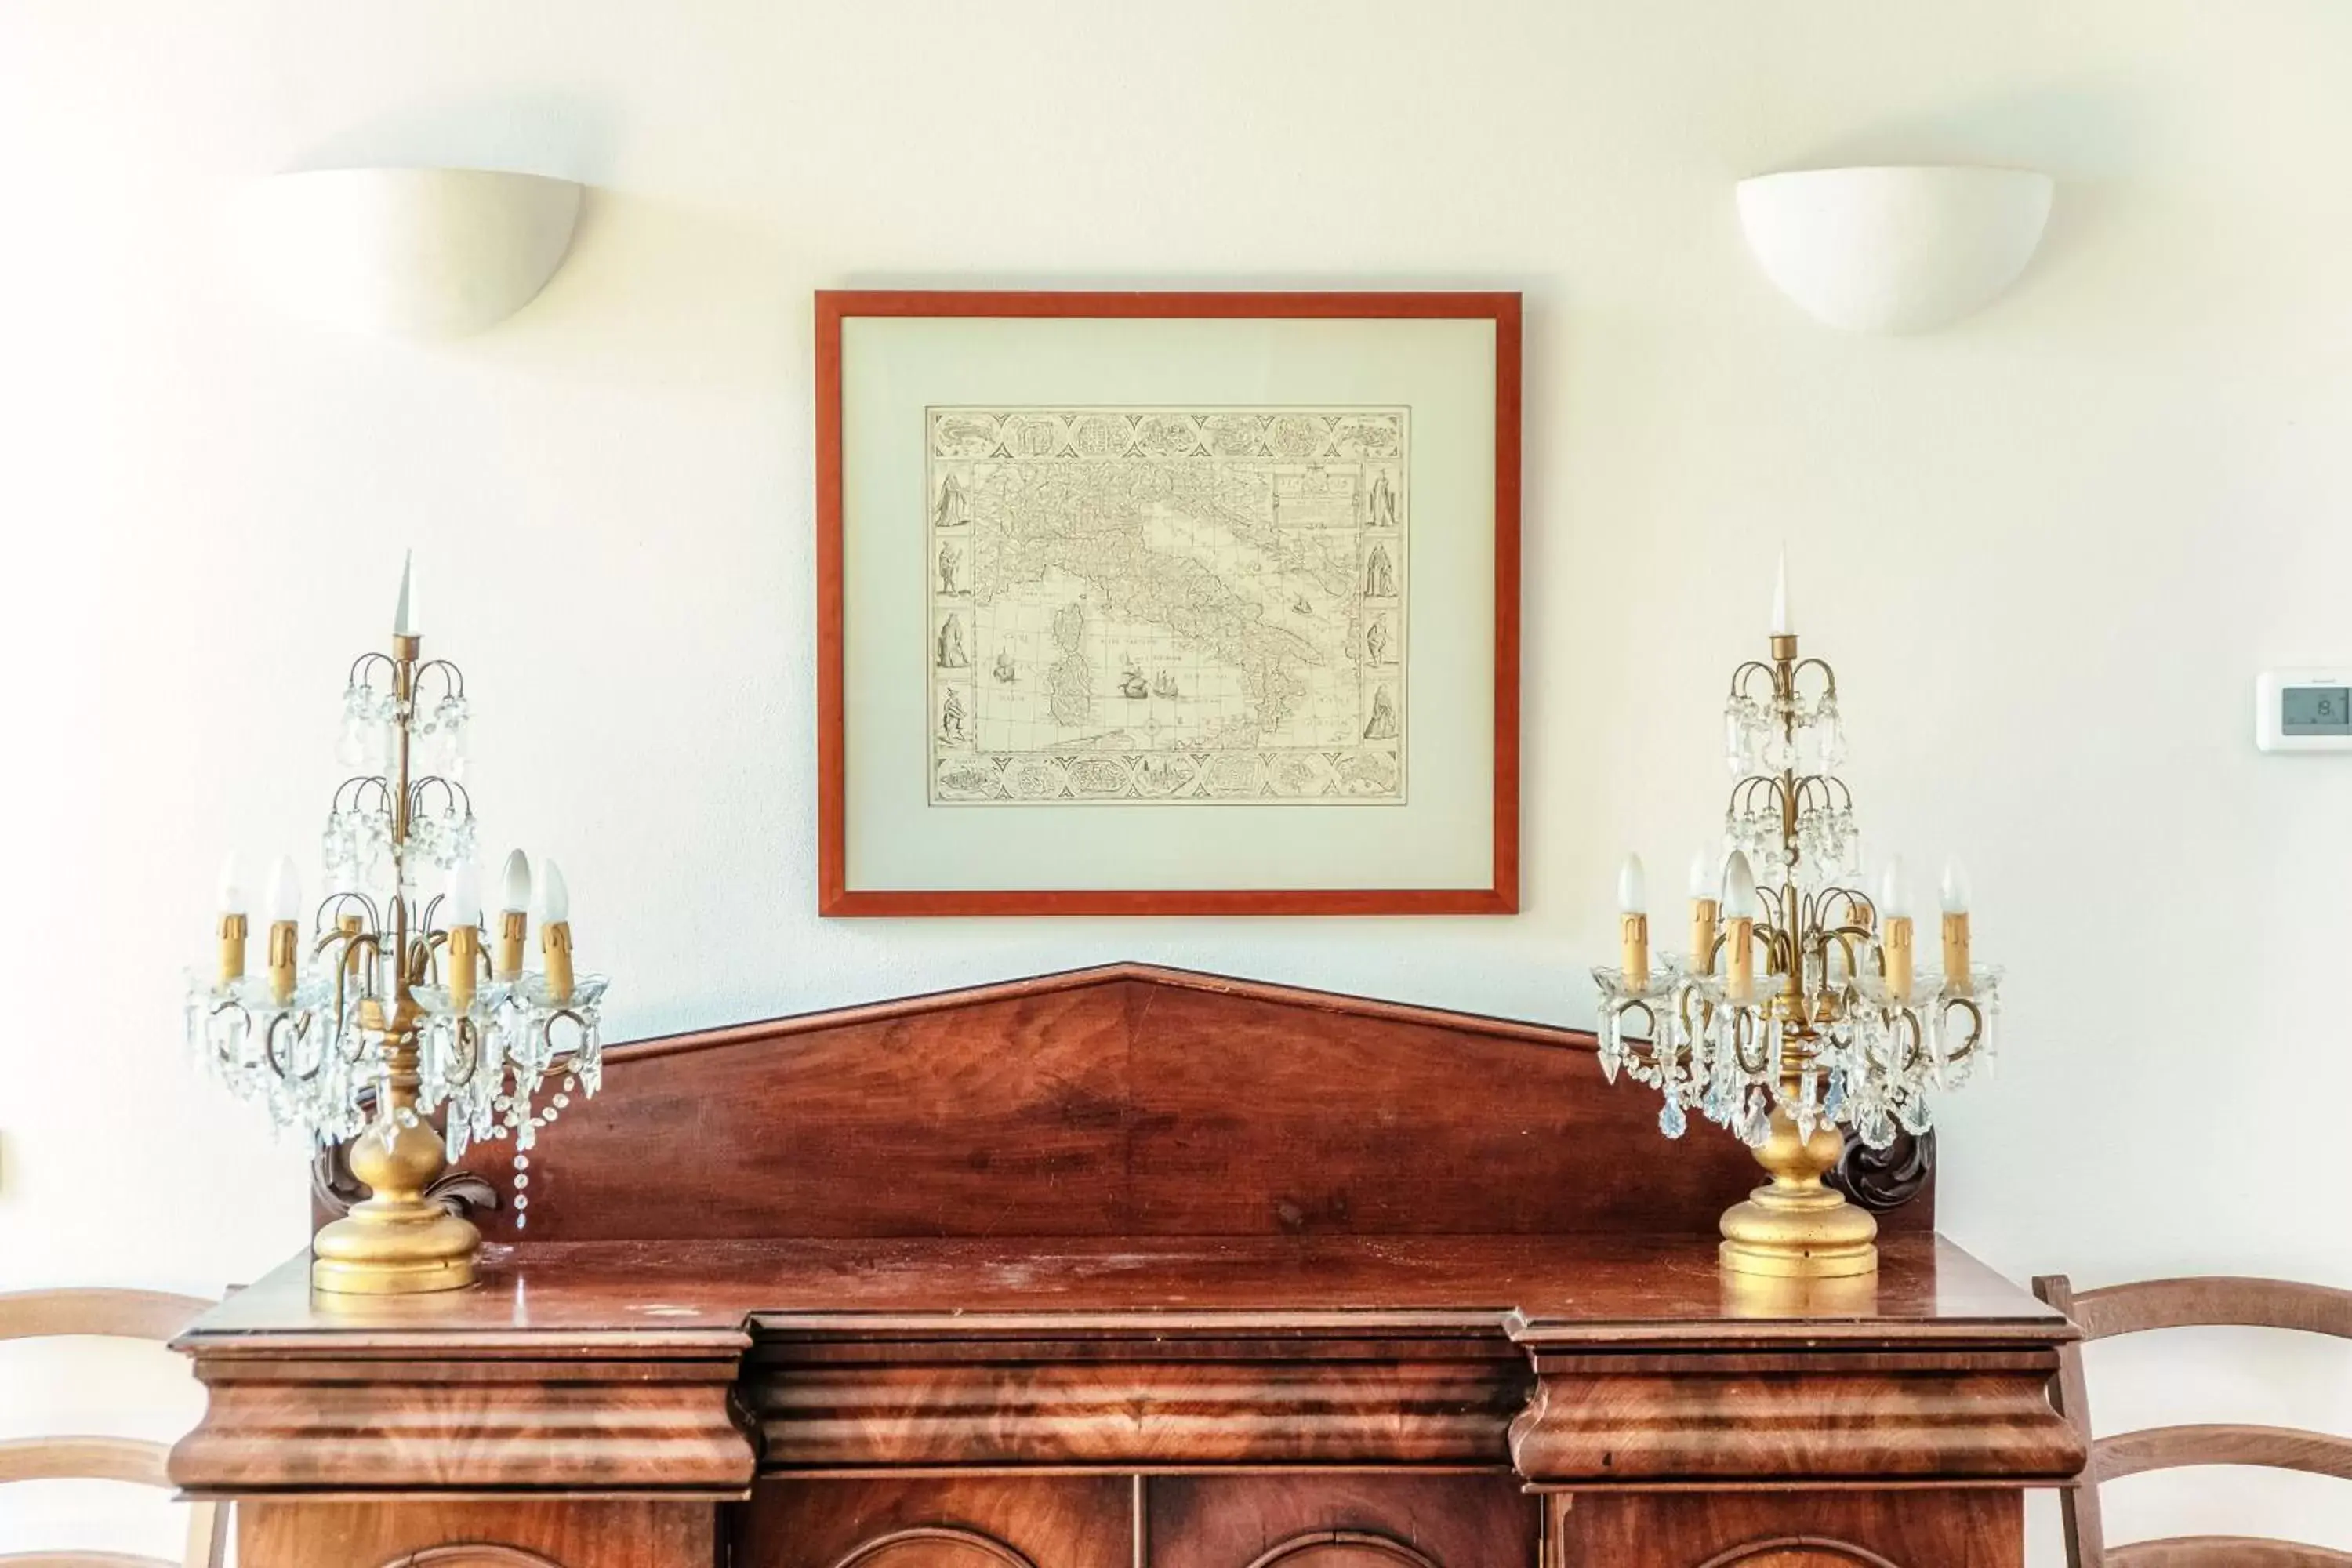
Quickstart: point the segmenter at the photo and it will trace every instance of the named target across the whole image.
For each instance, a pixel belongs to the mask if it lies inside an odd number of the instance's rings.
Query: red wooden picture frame
[[[839,290],[815,294],[815,397],[819,837],[819,912],[824,916],[1510,914],[1518,910],[1520,628],[1521,300],[1513,292],[1131,292]],[[1495,329],[1495,643],[1492,868],[1487,886],[1461,888],[1201,889],[853,889],[848,887],[845,670],[843,327],[858,317],[1427,319],[1491,320]]]

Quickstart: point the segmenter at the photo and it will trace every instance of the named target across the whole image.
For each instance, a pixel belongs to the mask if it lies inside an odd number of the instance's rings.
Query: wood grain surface
[[[689,1504],[584,1500],[501,1500],[494,1502],[408,1502],[404,1503],[257,1502],[237,1509],[239,1568],[714,1568],[718,1557],[715,1509]]]
[[[763,1481],[733,1523],[734,1568],[1128,1568],[1131,1555],[1130,1480],[1124,1477],[1002,1479],[956,1477],[875,1481]]]
[[[1552,1499],[1550,1568],[2018,1568],[2024,1562],[2021,1500],[2015,1492],[1916,1490],[1898,1492],[1775,1492],[1740,1495],[1587,1494]]]
[[[751,1239],[759,1237],[1388,1236],[1623,1234],[1713,1236],[1720,1213],[1762,1179],[1745,1146],[1708,1125],[1671,1144],[1657,1133],[1653,1095],[1601,1079],[1589,1034],[1548,1026],[1125,963],[614,1047],[600,1096],[574,1100],[534,1162],[529,1230],[517,1232],[512,1206],[475,1217],[496,1241]],[[1889,1232],[1933,1229],[1932,1188],[1881,1221]],[[500,1184],[510,1150],[492,1142],[468,1154],[468,1168]]]
[[[2061,1498],[2062,1521],[2071,1568],[2322,1568],[2352,1562],[2352,1556],[2299,1543],[2237,1537],[2179,1538],[2113,1547],[2106,1545],[2098,1488],[2103,1481],[2172,1468],[2230,1465],[2274,1468],[2352,1480],[2352,1437],[2259,1425],[2206,1424],[2134,1430],[2092,1439],[2093,1426],[2079,1344],[2067,1344],[2053,1393],[2054,1405],[2089,1447],[2090,1464]],[[2063,1275],[2036,1278],[2033,1292],[2078,1323],[2084,1342],[2183,1327],[2248,1327],[2308,1332],[2352,1340],[2352,1291],[2302,1282],[2243,1277],[2202,1277],[2123,1283],[2080,1292]]]
[[[1437,1568],[1485,1568],[1525,1562],[1535,1536],[1540,1504],[1507,1476],[1315,1476],[1154,1477],[1145,1492],[1150,1568],[1352,1568],[1417,1563]]]

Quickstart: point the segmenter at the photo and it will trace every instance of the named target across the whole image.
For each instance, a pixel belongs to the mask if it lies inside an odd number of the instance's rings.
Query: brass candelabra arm
[[[1944,1055],[1945,1064],[1956,1067],[1971,1065],[1987,1038],[1987,1016],[1974,996],[1948,994],[1939,998],[1938,1010],[1939,1020],[1948,1020],[1954,1012],[1964,1015],[1969,1026],[1966,1037],[1957,1044],[1948,1044]]]
[[[1754,675],[1759,673],[1771,682],[1774,696],[1781,695],[1780,672],[1774,664],[1761,660],[1748,659],[1738,666],[1732,674],[1728,695],[1732,700],[1751,700],[1748,683]]]
[[[311,1083],[329,1066],[330,1055],[325,1049],[319,1050],[308,1070],[300,1069],[301,1046],[308,1040],[317,1021],[317,1015],[306,1011],[279,1010],[271,1016],[264,1033],[263,1055],[268,1068],[282,1081],[299,1087]]]
[[[1826,661],[1817,657],[1808,657],[1789,666],[1789,689],[1783,695],[1793,695],[1797,679],[1810,670],[1818,671],[1822,678],[1822,696],[1832,700],[1837,697],[1837,684],[1834,670]]]
[[[1733,700],[1753,700],[1748,682],[1759,673],[1770,682],[1771,694],[1776,700],[1790,700],[1796,697],[1798,679],[1811,671],[1822,676],[1822,695],[1834,700],[1837,690],[1836,676],[1832,666],[1819,657],[1794,658],[1795,637],[1775,638],[1776,643],[1785,643],[1787,657],[1778,657],[1783,650],[1776,646],[1775,658],[1769,660],[1746,659],[1734,669],[1728,693]]]
[[[417,692],[427,676],[439,679],[444,700],[453,697],[462,700],[465,696],[465,682],[462,671],[454,662],[445,658],[437,658],[417,663],[411,678],[412,694]]]
[[[469,819],[473,816],[470,795],[461,784],[438,773],[417,777],[411,782],[406,795],[408,820],[413,824],[432,805],[437,804],[439,809],[436,814]]]
[[[1831,970],[1829,956],[1833,948],[1843,961],[1846,982],[1862,973],[1864,956],[1875,958],[1882,973],[1885,966],[1884,954],[1878,944],[1876,931],[1869,926],[1849,924],[1814,929],[1807,954],[1816,964],[1821,984],[1826,990],[1838,983]]]

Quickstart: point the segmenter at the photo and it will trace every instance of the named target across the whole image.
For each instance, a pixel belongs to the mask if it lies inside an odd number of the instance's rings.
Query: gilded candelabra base
[[[372,1128],[358,1138],[350,1155],[352,1171],[373,1193],[314,1237],[311,1278],[314,1289],[335,1294],[399,1295],[458,1289],[475,1283],[481,1238],[476,1226],[424,1194],[447,1166],[440,1136],[429,1124],[419,1121],[385,1132]]]
[[[1817,1128],[1810,1138],[1801,1138],[1792,1119],[1776,1110],[1770,1137],[1755,1153],[1772,1179],[1722,1215],[1719,1261],[1726,1273],[1785,1279],[1832,1279],[1874,1275],[1878,1261],[1875,1218],[1825,1184],[1822,1177],[1835,1165],[1843,1149],[1843,1136],[1833,1127]]]

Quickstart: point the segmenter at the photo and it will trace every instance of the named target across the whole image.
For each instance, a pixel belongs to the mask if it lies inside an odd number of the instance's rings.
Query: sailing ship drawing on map
[[[938,805],[1400,804],[1405,799],[1410,687],[1410,413],[1402,407],[1005,407],[929,409],[924,530],[931,695],[928,798]]]

